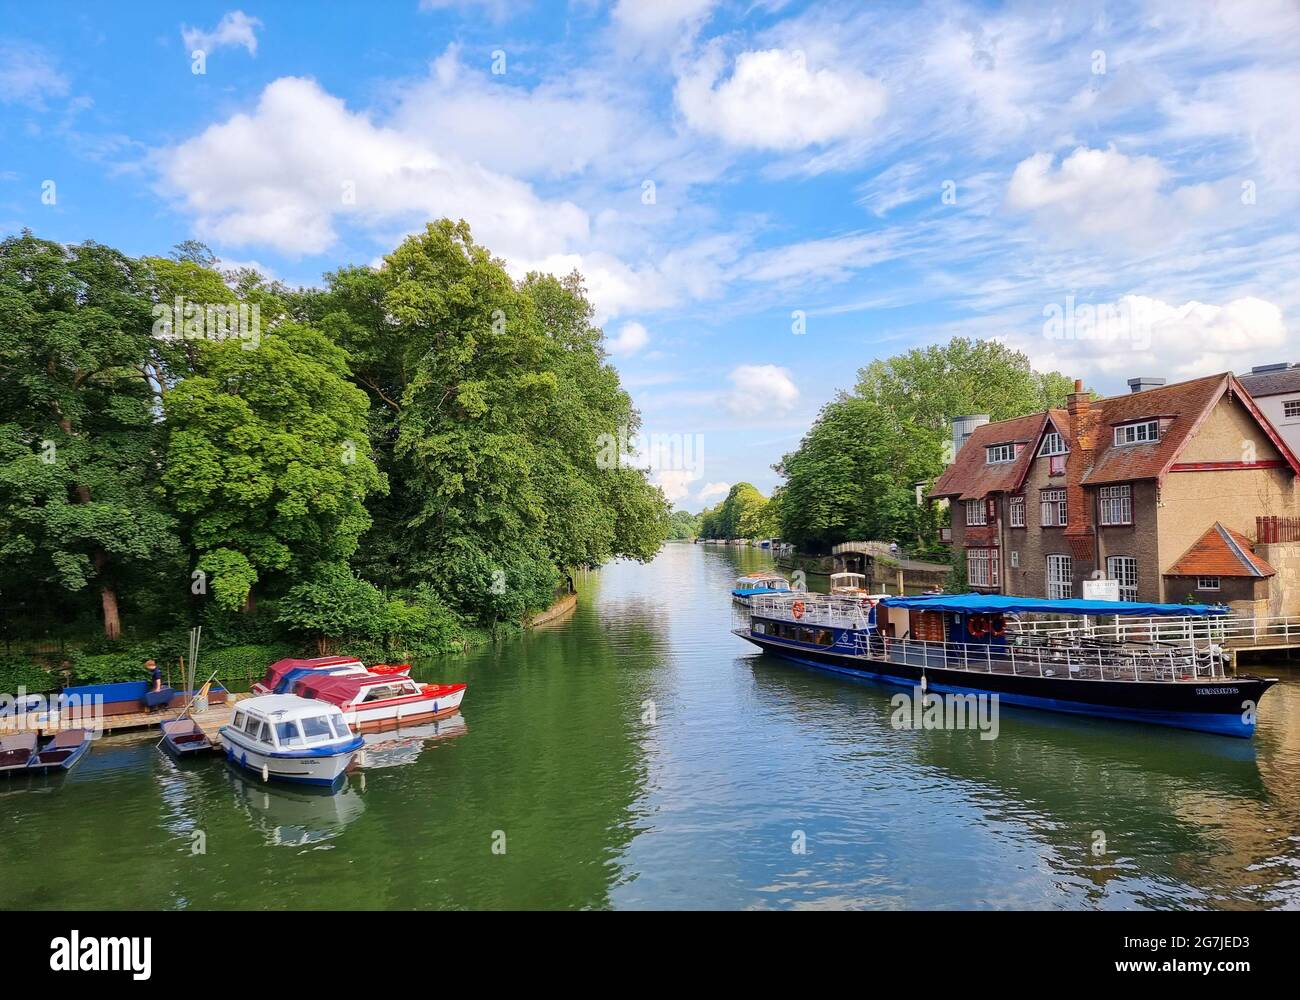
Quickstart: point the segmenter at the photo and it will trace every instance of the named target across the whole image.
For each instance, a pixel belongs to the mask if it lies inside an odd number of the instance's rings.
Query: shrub
[[[2,657],[0,661],[0,693],[15,695],[20,688],[29,693],[44,693],[60,687],[60,678],[35,662],[19,657]]]

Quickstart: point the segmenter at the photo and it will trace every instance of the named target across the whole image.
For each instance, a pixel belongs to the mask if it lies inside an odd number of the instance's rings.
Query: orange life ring
[[[971,636],[978,638],[982,638],[989,634],[989,625],[987,620],[984,615],[973,615],[968,619],[967,628]]]
[[[792,606],[792,614],[796,620],[801,620],[805,612],[805,606],[803,600],[796,600]]]
[[[994,637],[1000,638],[1005,636],[1006,632],[1004,617],[1001,614],[992,616],[990,620],[989,633]]]

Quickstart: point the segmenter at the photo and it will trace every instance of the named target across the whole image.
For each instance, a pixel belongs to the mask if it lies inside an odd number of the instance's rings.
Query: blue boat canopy
[[[1192,605],[1074,599],[1054,600],[996,594],[967,593],[911,596],[891,596],[881,600],[884,605],[903,609],[941,611],[962,614],[1033,613],[1080,615],[1183,616],[1203,617],[1228,613],[1228,607],[1220,605]]]

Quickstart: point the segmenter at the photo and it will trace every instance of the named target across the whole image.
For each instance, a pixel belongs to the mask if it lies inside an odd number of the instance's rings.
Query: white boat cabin
[[[289,695],[267,695],[239,702],[231,727],[249,741],[261,744],[271,751],[291,752],[349,742],[355,738],[339,708],[326,702]]]

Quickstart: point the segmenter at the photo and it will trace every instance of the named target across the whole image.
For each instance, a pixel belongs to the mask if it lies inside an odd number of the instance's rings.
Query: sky
[[[164,254],[182,239],[205,240],[228,266],[250,265],[293,285],[315,285],[340,264],[374,264],[431,218],[460,216],[513,273],[580,270],[656,458],[654,476],[677,506],[696,511],[746,480],[768,493],[780,480],[770,466],[794,448],[821,408],[871,360],[963,336],[997,339],[1107,395],[1138,374],[1177,379],[1296,358],[1300,311],[1300,5],[1299,0],[1153,0],[1131,3],[805,3],[765,0],[386,0],[382,3],[228,2],[89,4],[0,0],[0,236],[28,228],[48,240],[104,242],[133,255]]]

